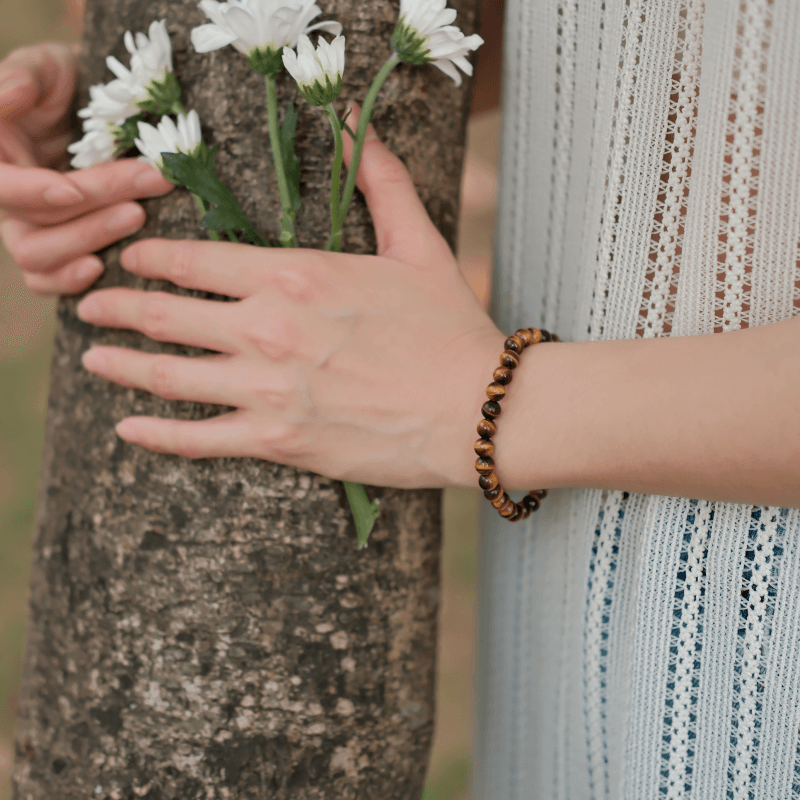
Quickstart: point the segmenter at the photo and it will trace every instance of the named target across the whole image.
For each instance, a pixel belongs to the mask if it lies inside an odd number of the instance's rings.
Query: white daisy
[[[162,170],[163,166],[162,152],[194,154],[202,143],[202,137],[199,117],[196,111],[192,110],[187,115],[179,114],[177,118],[177,124],[168,116],[163,117],[157,127],[143,122],[138,122],[139,138],[135,138],[135,144],[142,155],[143,160]]]
[[[212,22],[193,29],[191,33],[191,41],[197,52],[205,53],[231,45],[248,57],[252,66],[263,74],[275,74],[281,69],[281,51],[284,46],[295,47],[301,35],[316,30],[323,30],[337,36],[342,30],[341,24],[331,21],[309,24],[322,12],[313,0],[230,0],[224,3],[213,0],[200,0],[199,7]]]
[[[100,120],[90,121],[89,129],[84,125],[86,132],[81,140],[72,144],[66,149],[75,156],[71,159],[71,166],[77,170],[112,161],[117,147],[114,137],[107,122]]]
[[[456,10],[446,8],[446,0],[400,0],[400,17],[392,37],[392,44],[401,61],[413,64],[422,64],[431,62],[460,85],[462,80],[456,66],[468,75],[472,75],[472,65],[467,59],[468,54],[483,44],[483,39],[478,35],[465,36],[458,27],[452,25],[457,15]]]
[[[165,20],[151,22],[148,36],[140,32],[134,36],[129,30],[124,36],[124,44],[131,56],[131,65],[129,70],[114,56],[109,56],[106,61],[109,68],[128,90],[137,104],[147,100],[152,84],[163,82],[167,75],[173,71],[171,42],[167,32]]]
[[[328,104],[338,97],[342,88],[342,76],[345,64],[345,38],[338,35],[330,44],[320,36],[316,52],[308,36],[301,34],[298,39],[297,52],[288,47],[283,50],[283,63],[290,74],[295,80],[301,93],[310,104],[319,106]]]
[[[119,125],[127,118],[138,113],[134,97],[126,84],[119,80],[114,80],[109,83],[94,85],[89,88],[90,102],[87,107],[78,111],[78,116],[86,120],[99,119],[112,122]],[[86,129],[86,122],[83,127]]]

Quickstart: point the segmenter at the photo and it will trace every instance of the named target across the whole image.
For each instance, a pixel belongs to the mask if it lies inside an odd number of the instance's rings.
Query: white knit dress
[[[719,333],[785,319],[800,310],[800,0],[508,0],[501,189],[493,310],[501,330],[540,324],[571,341]],[[800,797],[800,511],[591,490],[551,492],[541,510],[524,523],[507,524],[486,505],[481,555],[477,715],[473,799],[648,800],[658,798],[777,800]],[[653,434],[670,437],[671,431],[653,417]]]

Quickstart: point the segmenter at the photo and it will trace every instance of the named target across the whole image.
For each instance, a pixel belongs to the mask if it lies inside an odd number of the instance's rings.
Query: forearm
[[[800,318],[751,329],[712,336],[539,345],[526,350],[504,401],[495,439],[497,472],[508,488],[569,487],[604,488],[755,504],[800,507]]]

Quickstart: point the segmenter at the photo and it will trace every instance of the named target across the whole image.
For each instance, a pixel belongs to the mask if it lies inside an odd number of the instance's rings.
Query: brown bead
[[[513,376],[512,370],[507,367],[503,366],[495,369],[493,375],[493,380],[497,383],[504,385],[510,384]]]
[[[498,510],[501,516],[506,517],[506,518],[514,514],[516,510],[516,503],[509,498],[508,503],[501,506]]]
[[[489,400],[484,403],[481,410],[484,417],[490,420],[498,417],[501,413],[501,406],[495,401]]]
[[[536,511],[540,506],[540,502],[538,497],[534,494],[530,494],[522,500],[524,505],[532,511]]]
[[[553,335],[549,332],[543,329],[542,329],[541,333],[542,337],[542,342],[549,342],[553,341]]]
[[[488,474],[492,472],[494,466],[494,462],[492,458],[486,457],[481,457],[476,460],[475,465],[476,470],[483,475]]]
[[[483,419],[477,424],[477,431],[481,438],[488,440],[494,435],[496,434],[496,425],[491,420]]]
[[[517,330],[514,334],[514,336],[520,339],[523,343],[525,347],[529,346],[534,344],[534,338],[532,332],[528,329],[522,328]]]
[[[514,511],[510,516],[506,517],[507,521],[511,522],[515,522],[523,519],[524,515],[523,506],[516,504]]]
[[[499,484],[499,480],[494,472],[490,472],[490,473],[483,475],[479,478],[479,485],[482,490],[487,491],[495,488]]]
[[[480,439],[476,442],[474,447],[476,454],[483,457],[492,456],[494,452],[494,444],[485,439]]]
[[[484,491],[484,495],[487,499],[491,501],[498,497],[503,492],[503,488],[499,483],[495,488],[490,490]]]
[[[491,505],[495,508],[498,509],[503,506],[508,502],[510,502],[510,498],[507,493],[504,492],[491,501]]]
[[[511,350],[504,350],[500,358],[500,364],[513,370],[519,363],[519,355]]]
[[[540,343],[543,339],[543,335],[540,329],[533,328],[531,331],[533,338],[532,344]]]
[[[521,338],[517,337],[516,335],[512,335],[505,340],[504,345],[505,349],[513,351],[519,353],[521,353],[524,348],[524,344]]]
[[[490,400],[498,400],[505,396],[506,390],[504,386],[498,383],[494,382],[487,387],[486,392],[487,395]]]

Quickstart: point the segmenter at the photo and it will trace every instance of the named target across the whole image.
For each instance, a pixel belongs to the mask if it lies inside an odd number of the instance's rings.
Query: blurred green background
[[[0,244],[0,800],[10,800],[16,694],[21,672],[31,539],[34,525],[53,330],[54,300],[35,297],[27,292],[11,260]],[[445,536],[437,695],[437,724],[435,745],[424,800],[467,800],[470,766],[474,609],[477,493],[452,491],[445,492]],[[460,252],[463,271],[478,295],[486,299],[495,186],[494,171],[499,119],[495,112],[474,117],[470,125],[470,150],[465,177]],[[4,24],[0,30],[0,58],[18,46],[48,39],[76,41],[80,34],[80,0],[8,0],[3,7]]]

